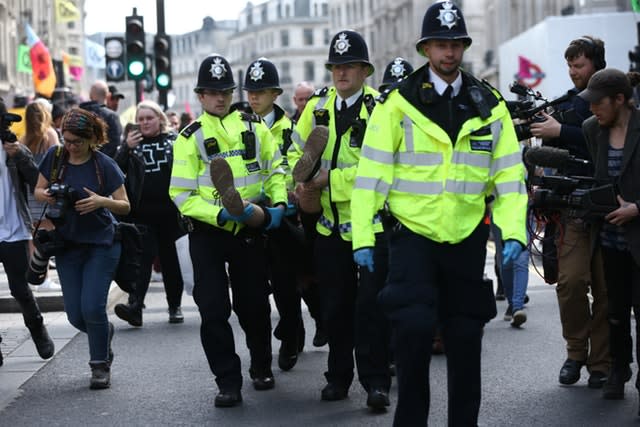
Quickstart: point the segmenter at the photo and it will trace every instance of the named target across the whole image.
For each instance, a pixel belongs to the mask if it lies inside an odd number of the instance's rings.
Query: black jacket
[[[113,158],[115,155],[122,138],[121,138],[123,131],[118,115],[103,104],[99,104],[94,101],[80,103],[79,107],[86,110],[94,113],[103,119],[108,126],[107,134],[108,136],[108,143],[102,146],[100,149],[103,153]]]

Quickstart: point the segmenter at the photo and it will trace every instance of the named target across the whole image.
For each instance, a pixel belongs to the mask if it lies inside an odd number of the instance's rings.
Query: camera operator
[[[554,224],[546,224],[545,239],[556,235],[558,279],[556,288],[563,334],[568,356],[559,373],[559,382],[566,385],[573,384],[579,380],[581,367],[586,365],[590,375],[588,383],[590,388],[600,388],[604,383],[609,366],[608,335],[606,293],[600,253],[589,245],[589,225],[580,220],[572,219],[562,222],[563,232],[556,232]],[[572,95],[569,100],[557,106],[556,111],[564,111],[562,123],[544,112],[545,121],[531,124],[531,134],[543,139],[543,145],[567,149],[571,155],[583,159],[590,159],[581,127],[583,121],[591,115],[586,101],[576,95],[587,86],[588,81],[593,74],[606,66],[604,44],[602,40],[587,35],[571,41],[565,52],[570,77],[575,86],[567,92]],[[590,164],[585,166],[569,165],[563,170],[558,170],[559,175],[593,176],[593,168]],[[594,300],[590,305],[588,296],[589,290]],[[588,270],[583,267],[590,264]]]
[[[107,141],[106,124],[96,115],[86,110],[75,108],[66,113],[62,121],[63,148],[51,147],[40,164],[40,173],[35,189],[35,199],[50,203],[48,215],[54,221],[58,235],[64,242],[64,248],[56,253],[57,268],[62,287],[65,310],[71,325],[88,334],[91,372],[90,388],[95,389],[109,388],[110,384],[110,368],[113,357],[111,342],[113,335],[113,325],[108,322],[106,310],[108,290],[120,258],[121,243],[115,240],[115,220],[112,214],[126,215],[130,208],[124,185],[124,177],[114,160],[97,149]]]
[[[39,355],[46,360],[54,355],[54,344],[49,336],[37,303],[25,277],[28,264],[28,243],[31,239],[32,221],[27,202],[27,184],[32,186],[36,183],[38,171],[32,155],[26,146],[17,142],[16,136],[8,130],[11,122],[20,121],[20,116],[8,114],[2,98],[0,99],[0,154],[0,259],[7,277],[11,294],[20,306],[25,324],[29,330]],[[2,365],[2,358],[0,353],[0,365]]]
[[[608,214],[603,223],[593,227],[592,236],[601,245],[608,300],[611,366],[602,394],[605,399],[622,399],[624,395],[624,385],[631,378],[632,346],[630,313],[633,306],[637,326],[640,320],[640,198],[640,153],[637,148],[640,143],[640,112],[630,104],[632,97],[632,89],[640,80],[640,74],[631,72],[628,76],[616,69],[605,69],[594,74],[587,87],[579,96],[590,103],[590,108],[594,115],[583,123],[585,140],[594,160],[596,180],[600,182],[612,182],[616,184],[620,207]],[[640,331],[636,325],[636,358],[640,354],[638,336]],[[636,388],[640,389],[640,379],[636,379]]]

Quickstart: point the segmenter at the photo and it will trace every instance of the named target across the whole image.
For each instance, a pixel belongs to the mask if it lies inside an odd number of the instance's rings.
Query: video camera
[[[544,111],[551,115],[554,119],[561,123],[575,123],[578,119],[573,109],[565,110],[555,110],[551,108],[556,105],[564,102],[571,98],[573,94],[568,93],[554,100],[549,101],[542,96],[540,92],[535,92],[530,88],[521,84],[516,81],[510,85],[510,91],[518,95],[523,99],[516,101],[507,101],[507,107],[510,113],[512,119],[519,119],[525,122],[514,125],[517,137],[519,141],[525,140],[532,137],[530,125],[537,122],[544,122],[546,119],[539,113]],[[536,106],[536,101],[543,101],[543,103]]]
[[[0,139],[3,142],[8,142],[12,143],[17,141],[17,138],[15,134],[9,130],[9,128],[13,122],[18,122],[22,120],[22,116],[6,112],[6,107],[1,97],[0,100]]]
[[[550,214],[560,211],[569,217],[589,220],[600,219],[619,207],[614,186],[610,183],[604,184],[598,183],[593,177],[556,175],[550,176],[537,176],[532,172],[533,166],[564,169],[570,163],[586,165],[591,162],[574,157],[566,150],[550,147],[532,147],[524,151],[524,161],[529,170],[527,185],[533,189],[530,207],[543,214]]]

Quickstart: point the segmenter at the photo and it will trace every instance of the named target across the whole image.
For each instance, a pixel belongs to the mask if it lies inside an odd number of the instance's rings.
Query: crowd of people
[[[276,103],[282,92],[277,67],[266,58],[256,58],[244,72],[248,103],[231,105],[237,81],[226,57],[212,53],[201,62],[194,89],[203,112],[196,119],[165,111],[152,100],[137,104],[134,122],[121,128],[116,112],[123,95],[100,80],[92,86],[89,101],[59,115],[55,126],[51,106],[37,101],[26,108],[26,132],[19,142],[4,131],[0,175],[3,220],[0,226],[0,257],[41,358],[52,357],[54,348],[25,277],[31,235],[37,227],[62,242],[50,253],[55,256],[68,320],[89,337],[90,388],[110,387],[114,327],[106,313],[107,292],[123,250],[117,231],[119,222],[135,224],[144,241],[139,274],[126,304],[116,304],[115,315],[135,327],[142,327],[144,302],[156,256],[161,266],[170,323],[183,323],[181,304],[184,285],[175,240],[188,235],[188,254],[193,270],[193,297],[201,316],[200,341],[219,390],[213,402],[219,408],[241,404],[243,377],[229,319],[232,309],[238,317],[250,355],[249,377],[255,390],[273,389],[271,334],[281,341],[277,362],[283,372],[294,368],[306,341],[301,305],[304,300],[316,325],[313,346],[328,345],[326,383],[319,396],[323,401],[345,400],[356,374],[373,412],[389,407],[392,375],[396,375],[398,390],[394,426],[427,425],[430,412],[429,366],[432,354],[444,351],[448,362],[449,425],[477,425],[481,399],[481,355],[483,328],[497,313],[493,284],[483,276],[490,231],[498,249],[498,271],[509,305],[504,317],[517,329],[526,322],[529,247],[533,238],[528,207],[528,180],[541,169],[522,163],[522,149],[531,142],[518,140],[509,108],[497,90],[461,68],[464,53],[472,44],[461,9],[447,0],[428,7],[415,49],[428,61],[416,69],[401,57],[390,60],[378,91],[365,82],[374,70],[363,35],[351,30],[338,31],[330,41],[326,64],[334,86],[315,89],[310,82],[299,83],[292,98],[297,109],[291,116]],[[545,229],[547,264],[557,268],[557,296],[567,357],[559,372],[559,384],[576,384],[585,365],[589,373],[588,387],[601,389],[605,399],[621,399],[632,374],[631,309],[640,314],[640,186],[637,177],[640,117],[631,95],[640,75],[607,68],[603,40],[582,35],[570,42],[564,54],[574,86],[558,109],[573,112],[560,118],[546,113],[530,125],[531,134],[546,146],[561,148],[588,162],[545,173],[593,177],[597,184],[616,184],[617,207],[595,221],[569,215],[554,216]],[[280,318],[272,332],[269,297],[272,293]],[[12,119],[2,105],[0,115]],[[636,328],[636,357],[640,354]]]

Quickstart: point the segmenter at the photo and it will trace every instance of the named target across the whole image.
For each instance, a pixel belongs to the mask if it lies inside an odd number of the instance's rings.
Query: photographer
[[[609,364],[606,292],[600,253],[589,245],[589,225],[580,220],[570,219],[561,223],[562,230],[555,231],[555,224],[548,223],[545,230],[545,238],[555,238],[558,262],[557,295],[563,335],[566,342],[567,358],[559,372],[559,382],[565,385],[574,384],[579,380],[581,367],[586,365],[590,375],[588,382],[589,388],[600,388],[604,383]],[[567,149],[571,155],[586,160],[590,159],[581,127],[582,122],[591,115],[586,101],[576,95],[587,86],[590,76],[606,66],[603,40],[585,36],[571,41],[565,52],[570,77],[575,87],[568,91],[569,100],[556,106],[556,111],[562,111],[565,122],[560,122],[544,112],[545,121],[531,124],[531,134],[543,139],[543,145]],[[572,165],[556,172],[560,175],[593,176],[592,165]],[[589,303],[589,291],[594,299]]]
[[[26,146],[17,142],[16,136],[8,130],[11,122],[20,121],[20,116],[8,114],[2,98],[0,99],[0,154],[0,259],[7,277],[11,294],[20,306],[25,324],[29,330],[39,355],[46,360],[54,355],[54,344],[49,336],[35,298],[25,278],[28,262],[28,243],[31,239],[32,221],[27,202],[27,185],[35,185],[38,171],[32,155]]]
[[[637,148],[640,141],[640,112],[631,105],[632,89],[640,80],[640,73],[630,73],[628,78],[621,70],[607,69],[594,74],[587,87],[579,96],[589,102],[594,116],[584,122],[583,128],[587,146],[594,159],[596,181],[616,183],[620,207],[608,214],[603,223],[593,227],[592,237],[601,244],[608,299],[608,312],[610,339],[611,368],[603,390],[603,398],[608,399],[622,399],[624,395],[624,385],[631,378],[632,346],[630,313],[633,306],[636,323],[636,358],[640,353],[638,340],[640,320],[640,187],[640,153]],[[640,389],[640,379],[636,379],[636,388]]]
[[[47,153],[40,166],[40,173],[35,189],[35,199],[50,203],[48,215],[56,227],[57,239],[64,240],[64,248],[56,253],[57,268],[62,287],[65,310],[71,325],[88,334],[91,372],[90,389],[108,388],[110,384],[110,368],[113,357],[111,350],[111,340],[113,336],[113,325],[108,322],[106,308],[109,287],[118,263],[121,251],[120,241],[114,241],[116,222],[112,214],[126,215],[130,209],[124,185],[124,176],[114,161],[97,149],[107,141],[105,122],[94,114],[86,110],[75,108],[65,114],[62,124],[63,148],[52,147]]]

